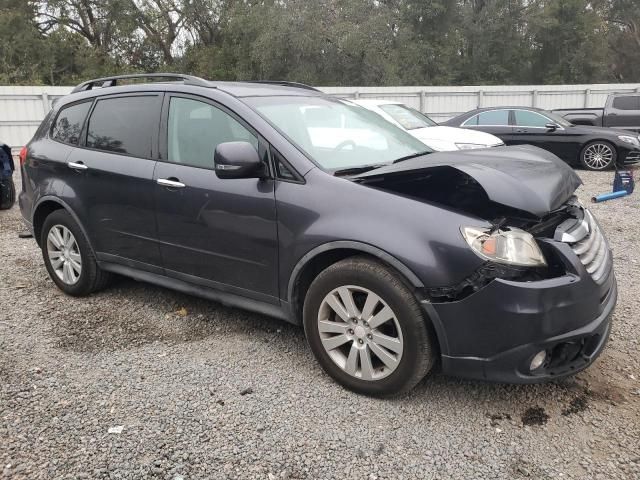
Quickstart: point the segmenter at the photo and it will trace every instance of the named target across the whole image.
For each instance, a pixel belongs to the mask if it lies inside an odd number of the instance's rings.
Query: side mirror
[[[216,175],[222,179],[255,178],[260,178],[265,176],[265,168],[254,146],[247,142],[226,142],[218,145],[215,150],[214,157],[214,163]]]
[[[558,129],[559,127],[557,124],[553,123],[548,123],[544,126],[549,130],[554,131]]]

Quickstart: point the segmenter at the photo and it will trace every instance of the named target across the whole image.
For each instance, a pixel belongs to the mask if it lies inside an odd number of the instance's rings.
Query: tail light
[[[20,165],[22,166],[25,164],[27,155],[27,148],[25,145],[20,151],[19,155]]]

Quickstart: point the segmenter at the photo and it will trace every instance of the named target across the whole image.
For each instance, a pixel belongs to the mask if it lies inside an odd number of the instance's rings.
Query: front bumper
[[[640,149],[636,148],[629,148],[631,149],[626,149],[622,152],[622,156],[621,160],[622,165],[629,165],[636,164],[640,162]]]
[[[557,248],[567,264],[567,274],[561,277],[531,282],[516,282],[498,279],[463,300],[444,303],[421,302],[425,312],[433,321],[440,343],[443,373],[456,376],[509,383],[534,383],[574,374],[588,367],[599,355],[607,342],[613,313],[617,300],[617,285],[611,264],[604,282],[596,283],[567,245],[559,244]],[[547,360],[540,368],[530,371],[532,357],[542,350],[547,351]]]

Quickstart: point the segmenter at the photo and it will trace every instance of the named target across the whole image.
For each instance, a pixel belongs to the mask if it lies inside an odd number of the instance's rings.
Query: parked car
[[[10,147],[0,141],[0,210],[10,209],[13,205],[15,201],[15,188],[12,177],[15,168]]]
[[[435,151],[451,151],[503,146],[503,141],[495,136],[487,133],[462,129],[439,125],[424,114],[399,102],[370,99],[360,99],[351,101],[376,113],[395,125],[403,129]]]
[[[574,125],[559,115],[540,109],[525,107],[498,107],[473,110],[449,120],[447,125],[492,133],[500,138],[508,145],[532,144],[551,152],[573,166],[581,165],[590,170],[603,170],[618,166],[634,164],[640,162],[640,140],[637,134],[622,130],[598,127]]]
[[[540,382],[576,373],[591,364],[606,344],[618,293],[609,245],[594,216],[573,196],[581,179],[552,153],[530,146],[434,154],[415,138],[380,117],[350,103],[300,85],[212,82],[182,74],[112,77],[84,82],[57,103],[19,157],[24,180],[19,198],[22,215],[42,250],[44,264],[53,282],[68,295],[83,296],[104,287],[113,272],[303,325],[311,349],[323,369],[343,386],[365,394],[388,394],[409,390],[439,362],[446,374],[515,383]],[[344,117],[344,125],[334,128],[339,144],[326,147],[326,134],[310,133],[308,109]],[[141,78],[170,81],[122,85],[122,81]],[[359,142],[363,131],[376,140],[370,147]]]
[[[608,127],[625,130],[640,131],[640,93],[633,93],[631,94],[610,94],[607,98],[604,108],[594,109],[585,108],[577,109],[560,109],[554,110],[552,112],[562,116],[570,122],[576,125],[585,125],[601,127]]]

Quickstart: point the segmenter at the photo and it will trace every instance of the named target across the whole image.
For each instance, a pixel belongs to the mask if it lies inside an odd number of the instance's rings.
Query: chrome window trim
[[[512,109],[498,108],[490,110],[485,110],[474,115],[463,122],[460,126],[463,127],[513,127],[509,123],[500,125],[488,125],[484,124],[480,125],[467,125],[467,121],[468,122],[482,114],[501,111],[506,111],[508,112]],[[509,119],[509,112],[507,115],[507,119]]]
[[[539,112],[520,108],[520,109],[515,108],[511,110],[513,110],[514,114],[514,121],[516,120],[515,116],[515,112],[522,111],[536,114],[546,119],[550,123],[556,124],[558,128],[555,130],[565,130],[565,128],[558,124],[550,118]],[[536,126],[532,126],[518,125],[517,123],[512,126],[518,128],[534,128],[538,129],[549,130],[545,127]]]

